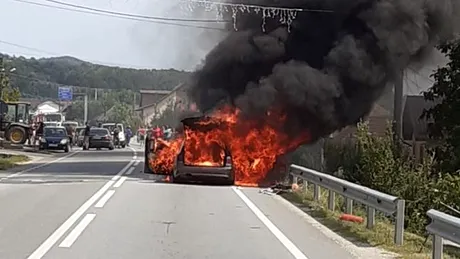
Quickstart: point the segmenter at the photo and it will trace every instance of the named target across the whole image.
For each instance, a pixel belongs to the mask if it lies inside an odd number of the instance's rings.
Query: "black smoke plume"
[[[458,16],[458,0],[264,0],[242,1],[234,0],[229,2],[267,6],[330,10],[333,12],[299,12],[290,29],[275,19],[268,20],[265,32],[262,31],[262,19],[260,14],[250,13],[239,14],[236,20],[238,31],[233,31],[208,54],[202,67],[194,73],[190,94],[200,110],[205,111],[213,108],[223,101],[242,109],[242,115],[263,118],[268,111],[277,110],[286,115],[287,121],[283,127],[292,137],[308,130],[315,139],[357,122],[369,113],[374,103],[395,77],[396,73],[408,67],[411,63],[420,62],[440,42],[452,39],[456,32],[454,19]]]

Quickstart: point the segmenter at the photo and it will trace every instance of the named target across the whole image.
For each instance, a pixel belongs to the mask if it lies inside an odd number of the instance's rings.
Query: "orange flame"
[[[200,122],[204,125],[211,123],[225,124],[227,126],[222,127],[218,127],[211,130],[202,132],[185,128],[183,136],[166,143],[162,141],[164,148],[158,151],[150,160],[150,166],[157,171],[172,172],[174,168],[174,161],[184,144],[186,151],[184,161],[187,164],[206,166],[222,166],[225,156],[220,147],[225,147],[230,151],[235,172],[235,182],[237,185],[252,186],[256,186],[265,179],[269,171],[273,168],[278,157],[285,154],[305,142],[309,139],[308,132],[298,138],[294,138],[276,130],[273,126],[267,124],[260,126],[254,121],[242,120],[238,110],[227,107],[217,112],[212,116],[212,120]],[[286,116],[280,116],[275,112],[267,113],[267,119],[276,122],[272,125],[283,125]],[[184,136],[186,141],[183,144]]]

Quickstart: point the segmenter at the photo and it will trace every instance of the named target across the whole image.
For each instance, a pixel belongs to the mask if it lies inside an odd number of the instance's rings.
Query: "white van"
[[[102,123],[102,128],[104,128],[108,129],[111,134],[113,133],[113,129],[115,126],[115,124],[117,124],[120,131],[119,134],[120,145],[124,148],[126,147],[126,140],[125,136],[124,125],[120,123],[104,123],[103,125]]]

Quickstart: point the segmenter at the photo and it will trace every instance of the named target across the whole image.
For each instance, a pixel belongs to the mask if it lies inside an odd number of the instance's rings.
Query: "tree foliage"
[[[450,213],[443,204],[446,204],[456,209],[460,209],[460,176],[455,174],[441,173],[432,170],[433,166],[433,156],[426,155],[422,164],[416,163],[405,153],[404,149],[394,142],[390,124],[385,136],[380,137],[369,134],[369,128],[367,123],[359,123],[355,138],[340,142],[328,140],[324,146],[324,155],[325,159],[324,170],[348,181],[405,199],[406,203],[406,230],[420,234],[425,234],[425,227],[428,222],[426,212],[430,209],[436,209]],[[303,161],[299,160],[293,162],[309,167],[309,160]]]
[[[83,91],[87,88],[110,89],[114,89],[118,90],[127,89],[134,91],[141,89],[171,89],[188,78],[189,73],[171,69],[165,70],[143,69],[134,69],[97,65],[70,57],[43,58],[39,59],[32,58],[28,59],[23,57],[12,57],[0,54],[0,57],[4,57],[8,62],[9,66],[17,69],[12,75],[11,78],[13,85],[17,86],[24,97],[37,97],[56,98],[58,87],[64,85],[81,87]]]
[[[433,139],[437,140],[439,144],[436,149],[437,160],[443,170],[452,172],[460,169],[460,76],[460,41],[457,40],[443,44],[439,48],[450,60],[446,66],[438,68],[432,76],[435,81],[432,87],[424,93],[425,100],[437,102],[431,109],[425,111],[423,115],[427,118],[435,121],[429,126],[430,135]]]
[[[11,83],[8,75],[9,69],[4,66],[3,60],[0,56],[0,94],[1,100],[7,102],[14,101],[18,101],[21,95],[19,90],[17,87],[13,87]]]

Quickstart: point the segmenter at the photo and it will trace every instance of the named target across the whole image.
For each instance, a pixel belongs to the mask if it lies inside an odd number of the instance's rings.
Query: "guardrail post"
[[[348,214],[352,214],[353,212],[353,200],[349,198],[345,198],[346,208],[346,213]]]
[[[395,234],[394,238],[395,244],[400,246],[403,245],[404,233],[405,224],[404,226],[405,216],[405,200],[397,200],[396,216],[395,229]]]
[[[373,208],[369,206],[367,206],[367,228],[369,228],[369,229],[374,227],[375,223],[375,208]]]
[[[335,192],[334,192],[331,190],[329,190],[328,197],[328,209],[332,211],[334,211],[335,207]]]
[[[293,176],[293,184],[297,184],[298,182],[298,177],[297,176]]]
[[[314,184],[314,199],[315,201],[319,201],[320,199],[321,194],[320,190],[320,186],[316,184]]]
[[[433,242],[432,255],[432,259],[442,259],[443,257],[443,238],[437,235],[433,235]]]

